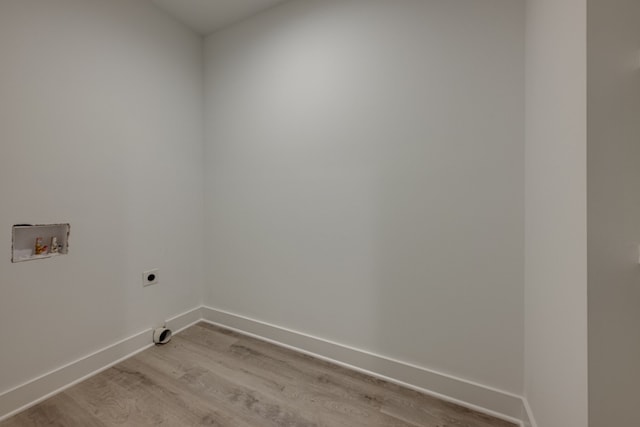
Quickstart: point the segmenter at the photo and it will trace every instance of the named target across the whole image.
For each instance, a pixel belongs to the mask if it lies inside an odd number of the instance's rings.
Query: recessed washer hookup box
[[[12,226],[12,263],[48,258],[68,254],[69,246],[70,224],[64,223],[62,224],[44,224],[40,225],[20,224]]]

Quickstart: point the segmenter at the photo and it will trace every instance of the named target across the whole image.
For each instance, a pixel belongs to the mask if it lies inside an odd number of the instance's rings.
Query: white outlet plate
[[[145,271],[143,274],[142,281],[143,287],[144,287],[157,284],[159,279],[159,269],[152,269],[154,270]]]

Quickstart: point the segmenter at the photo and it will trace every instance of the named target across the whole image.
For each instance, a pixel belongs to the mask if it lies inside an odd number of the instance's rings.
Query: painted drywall
[[[532,0],[527,2],[526,163],[525,312],[525,396],[539,427],[587,427],[587,317],[586,186],[586,0]]]
[[[640,181],[640,33],[640,3],[636,1],[610,0],[588,0],[588,222],[589,362],[589,401],[590,427],[601,427],[638,424],[640,370],[638,366],[640,359],[640,267],[638,263],[640,239],[640,193],[637,186]]]
[[[524,2],[509,0],[350,1],[320,0],[286,3],[206,39],[206,124],[205,171],[206,272],[205,303],[209,306],[519,394],[522,389],[523,334],[524,168]]]
[[[151,327],[158,322],[201,304],[202,269],[203,179],[202,168],[202,39],[148,3],[125,0],[3,0],[0,4],[0,248],[0,393],[96,350]],[[18,223],[71,223],[70,254],[52,259],[11,264],[11,225]],[[142,271],[160,267],[160,284],[142,289]]]
[[[208,35],[223,27],[228,26],[245,18],[273,6],[278,3],[285,0],[217,0],[213,1],[191,0],[150,0],[155,4],[166,11],[180,21],[186,24],[193,30],[202,35]]]

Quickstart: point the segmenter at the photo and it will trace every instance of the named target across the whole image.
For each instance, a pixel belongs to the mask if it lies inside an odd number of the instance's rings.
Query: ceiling
[[[229,25],[284,1],[286,0],[152,0],[152,2],[197,32],[202,35],[207,35],[221,28]]]

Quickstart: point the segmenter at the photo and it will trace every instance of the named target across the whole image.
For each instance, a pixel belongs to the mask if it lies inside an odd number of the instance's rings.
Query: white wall
[[[527,10],[526,207],[525,294],[525,395],[540,427],[587,427],[587,357],[586,284],[587,280],[586,249],[586,0],[529,0]]]
[[[206,147],[206,305],[339,342],[519,394],[522,390],[524,203],[523,189],[524,75],[524,2],[510,0],[349,1],[321,0],[288,3],[206,39],[207,142]]]
[[[640,240],[640,132],[640,4],[636,1],[612,0],[588,0],[588,121],[588,227],[589,249],[589,398],[590,427],[638,425],[640,370],[640,267],[638,263],[638,247]]]
[[[28,380],[200,304],[202,280],[201,266],[203,209],[202,196],[202,40],[146,3],[127,0],[4,0],[0,2],[0,252],[0,393]],[[10,264],[11,226],[16,223],[44,223],[71,222],[71,254],[53,259]],[[144,290],[141,286],[141,271],[155,267],[161,268],[161,284]]]

